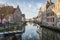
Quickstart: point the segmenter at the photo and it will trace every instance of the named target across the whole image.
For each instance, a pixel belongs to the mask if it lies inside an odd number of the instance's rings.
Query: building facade
[[[56,0],[56,2],[50,6],[48,7],[47,11],[46,15],[47,13],[47,24],[50,24],[48,25],[53,26],[60,27],[60,0]]]
[[[60,0],[56,0],[56,2],[54,3],[51,2],[51,0],[48,0],[45,8],[46,8],[46,10],[44,10],[44,8],[43,9],[44,11],[43,11],[43,13],[41,12],[42,15],[42,19],[41,20],[42,20],[42,25],[44,25],[44,24],[48,27],[52,26],[52,27],[59,27],[60,28]],[[54,31],[52,29],[49,29],[49,28],[45,28],[45,26],[43,27],[38,28],[41,30],[39,32],[40,32],[40,40],[60,40],[60,35],[59,32],[56,32],[56,30]],[[43,20],[45,20],[45,24]],[[42,8],[42,7],[41,7]],[[41,11],[41,10],[40,11]]]
[[[24,17],[22,15],[23,15],[18,5],[17,8],[14,8],[13,6],[5,6],[0,8],[0,20],[1,22],[0,23],[19,23],[20,24],[22,22],[22,18]],[[26,19],[24,18],[24,19]],[[24,16],[25,17],[25,16]],[[4,19],[4,20],[3,20]]]
[[[60,27],[60,0],[56,0],[55,4],[54,5],[52,10],[54,10],[52,11],[56,14],[57,20],[56,18],[57,22],[57,27]]]
[[[42,16],[41,20],[43,25],[52,26],[58,26],[56,25],[57,23],[57,17],[54,11],[53,12],[53,7],[55,11],[54,4],[55,6],[58,1],[54,2],[56,3],[51,2],[51,0],[47,0],[46,4],[42,7],[41,8],[39,14],[43,15]],[[39,15],[38,14],[38,16],[39,16]]]
[[[22,20],[22,13],[19,7],[18,5],[13,14],[13,21],[16,23],[20,23]]]
[[[46,5],[45,5],[39,9],[38,18],[37,17],[38,21],[43,22],[41,23],[45,25],[46,21]]]

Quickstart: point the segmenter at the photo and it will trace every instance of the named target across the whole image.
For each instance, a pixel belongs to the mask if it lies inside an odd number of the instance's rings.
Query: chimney
[[[17,5],[17,8],[19,8],[19,5]]]

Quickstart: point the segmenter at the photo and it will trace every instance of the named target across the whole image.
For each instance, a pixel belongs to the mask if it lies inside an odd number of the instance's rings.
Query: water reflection
[[[37,32],[38,28],[37,30],[37,26],[33,26],[35,25],[31,23],[32,24],[28,23],[25,28],[25,33],[23,33],[22,38],[22,40],[39,40],[39,34]]]
[[[39,34],[37,32],[38,30],[37,26],[34,24],[33,23],[27,23],[27,25],[26,24],[22,26],[22,28],[24,31],[22,33],[19,33],[19,34],[9,34],[7,35],[5,34],[5,36],[4,35],[3,36],[0,35],[1,37],[0,38],[1,40],[39,40]],[[3,37],[4,37],[4,38]]]

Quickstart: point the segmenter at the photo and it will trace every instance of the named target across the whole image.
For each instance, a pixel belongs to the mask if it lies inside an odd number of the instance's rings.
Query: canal
[[[39,40],[39,34],[37,33],[38,29],[36,24],[31,23],[27,23],[27,25],[25,27],[25,31],[22,36],[22,40]]]
[[[24,28],[24,32],[17,34],[11,34],[13,35],[10,34],[4,36],[6,37],[2,37],[5,35],[0,35],[0,40],[40,40],[39,34],[38,31],[38,27],[40,27],[36,24],[32,23],[27,23],[27,25],[26,23],[24,27],[24,25],[20,27],[22,27],[23,30]],[[1,34],[1,33],[0,32],[0,34]]]

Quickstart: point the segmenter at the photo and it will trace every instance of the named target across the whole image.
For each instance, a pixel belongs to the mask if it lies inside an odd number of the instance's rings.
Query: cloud
[[[18,6],[12,3],[8,3],[5,5],[12,6],[15,8]]]
[[[27,6],[30,8],[32,8],[32,5],[30,4]]]
[[[36,17],[38,13],[38,9],[42,6],[42,3],[36,2],[36,0],[30,0],[32,1],[28,0],[30,1],[22,0],[16,0],[18,1],[14,0],[15,1],[11,0],[10,1],[8,0],[4,0],[6,1],[1,0],[3,1],[0,1],[0,3],[2,3],[16,7],[18,5],[19,5],[22,12],[23,13],[27,16],[25,17],[28,18]]]
[[[0,7],[7,5],[6,4],[6,2],[1,0],[0,1]]]
[[[0,4],[5,4],[7,2],[0,0]]]

